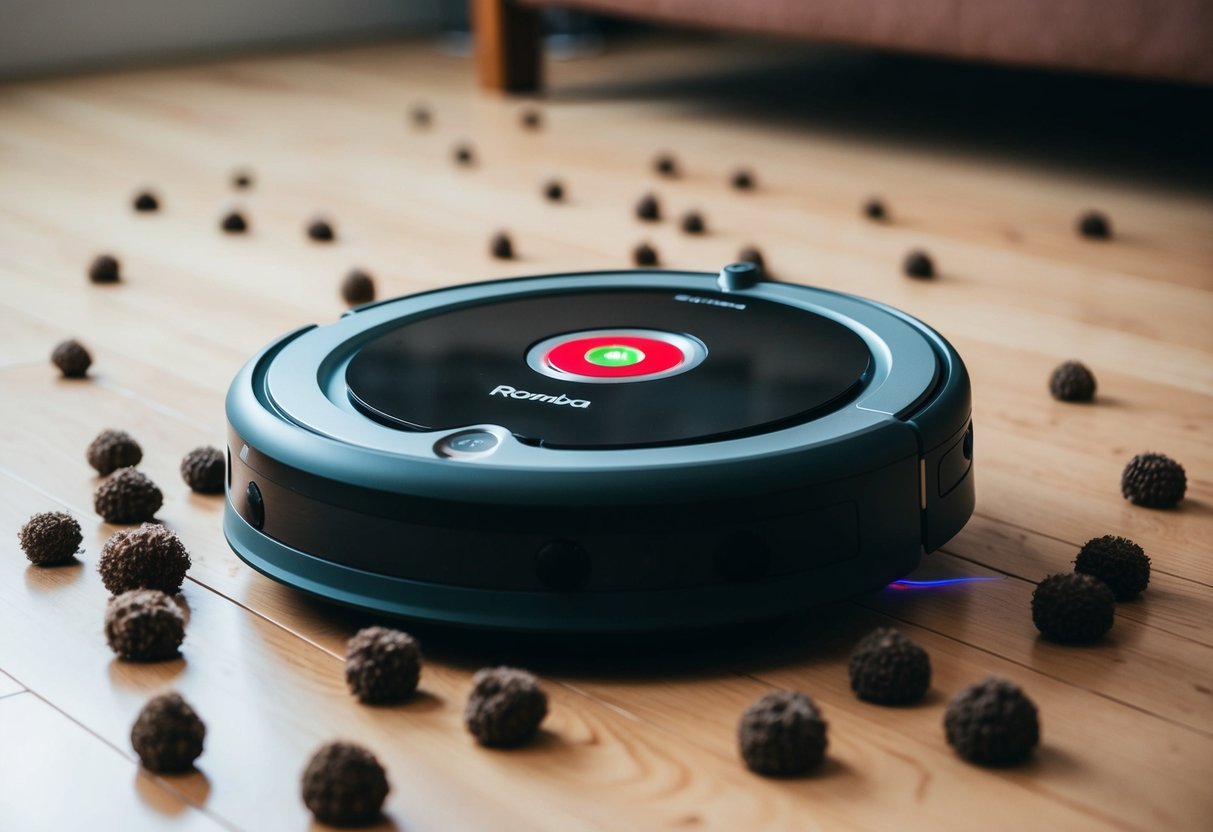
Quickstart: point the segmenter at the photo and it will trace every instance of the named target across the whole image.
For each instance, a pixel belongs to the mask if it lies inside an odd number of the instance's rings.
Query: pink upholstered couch
[[[526,16],[534,6],[553,5],[672,24],[840,43],[963,59],[1208,84],[1213,84],[1213,0],[558,0],[471,0],[479,20],[491,20],[495,12],[505,21],[518,14]],[[525,56],[510,54],[511,44],[501,40],[498,57],[516,60],[525,77]],[[512,88],[516,85],[494,82],[482,74],[486,84]],[[481,50],[493,32],[479,33]]]

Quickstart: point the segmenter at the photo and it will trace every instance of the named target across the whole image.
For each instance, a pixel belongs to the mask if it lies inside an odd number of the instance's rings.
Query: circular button
[[[498,447],[500,440],[495,434],[484,430],[467,430],[446,437],[439,441],[435,449],[439,455],[455,458],[466,458],[486,455],[494,451]]]
[[[561,380],[594,383],[603,383],[650,380],[679,374],[697,366],[707,356],[707,349],[702,342],[690,335],[656,330],[620,329],[584,331],[548,338],[531,347],[527,355],[528,366],[544,375]]]

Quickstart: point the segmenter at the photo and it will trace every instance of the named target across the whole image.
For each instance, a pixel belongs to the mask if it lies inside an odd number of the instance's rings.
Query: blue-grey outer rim
[[[718,293],[713,274],[655,270],[537,276],[452,287],[368,305],[330,325],[297,330],[271,344],[244,366],[233,382],[225,405],[232,428],[259,452],[291,467],[333,480],[406,495],[523,505],[541,501],[556,505],[688,500],[736,492],[761,493],[796,485],[812,485],[881,468],[922,450],[917,430],[904,420],[942,394],[956,378],[963,382],[967,409],[967,378],[958,357],[944,339],[916,319],[878,303],[840,293],[793,284],[765,282],[733,295],[741,303],[753,296],[809,309],[848,325],[867,342],[873,357],[873,379],[854,402],[817,420],[753,436],[708,443],[648,449],[573,451],[532,447],[510,440],[491,456],[469,460],[438,458],[433,451],[435,440],[452,431],[407,433],[368,420],[331,388],[343,384],[345,364],[356,349],[404,316],[446,306],[557,291],[643,286],[687,293]],[[947,372],[940,390],[935,389],[941,369]]]

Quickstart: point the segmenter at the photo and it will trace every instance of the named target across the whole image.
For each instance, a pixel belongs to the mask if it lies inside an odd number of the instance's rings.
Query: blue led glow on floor
[[[933,580],[914,580],[904,579],[892,582],[887,586],[897,589],[909,589],[934,587],[954,584],[1001,580],[997,577],[987,576],[970,576]]]

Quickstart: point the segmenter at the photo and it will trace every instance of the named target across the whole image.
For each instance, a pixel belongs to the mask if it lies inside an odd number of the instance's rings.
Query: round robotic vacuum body
[[[943,338],[918,320],[878,303],[830,291],[762,279],[750,264],[734,264],[718,275],[658,270],[549,275],[460,286],[362,306],[329,325],[303,328],[272,343],[242,369],[228,393],[229,455],[225,533],[236,554],[265,575],[324,599],[384,614],[471,627],[573,633],[678,630],[771,618],[879,588],[915,569],[923,552],[940,547],[967,522],[974,504],[969,380],[959,357]]]

